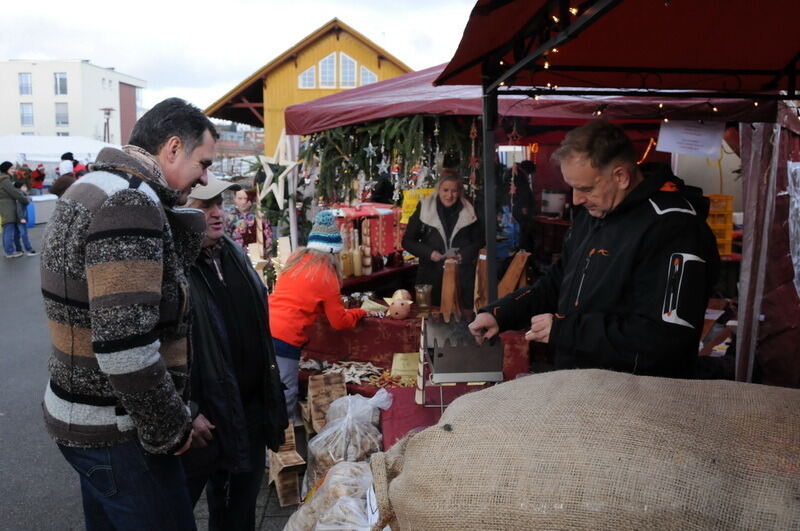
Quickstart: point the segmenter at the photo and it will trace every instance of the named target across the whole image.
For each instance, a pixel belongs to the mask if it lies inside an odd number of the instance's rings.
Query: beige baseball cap
[[[199,200],[204,201],[211,200],[229,189],[235,191],[241,190],[241,186],[235,183],[218,179],[210,172],[208,172],[207,177],[208,185],[198,185],[194,187],[189,195],[189,200]]]

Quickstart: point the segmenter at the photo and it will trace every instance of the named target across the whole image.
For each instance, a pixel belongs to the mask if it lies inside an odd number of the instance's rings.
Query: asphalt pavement
[[[0,258],[0,379],[0,530],[50,530],[67,531],[84,529],[79,483],[77,475],[68,465],[47,433],[42,419],[41,402],[48,379],[47,365],[50,345],[40,290],[39,257],[24,256],[12,259]],[[258,528],[264,530],[281,529],[293,508],[280,509],[277,505],[273,488],[264,485],[259,499]],[[28,231],[34,248],[38,251],[45,225],[38,225]],[[207,528],[206,504],[200,502],[196,512],[199,530]]]

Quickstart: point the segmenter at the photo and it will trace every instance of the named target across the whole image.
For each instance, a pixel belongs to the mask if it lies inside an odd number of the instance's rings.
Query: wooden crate
[[[321,374],[310,376],[308,384],[308,405],[311,424],[314,432],[318,433],[325,424],[325,417],[331,403],[336,399],[347,395],[343,374]]]
[[[279,506],[284,507],[299,504],[301,500],[300,495],[300,474],[305,466],[305,461],[297,452],[295,446],[294,426],[290,423],[285,432],[285,443],[279,447],[278,452],[269,451],[269,483],[275,483]]]

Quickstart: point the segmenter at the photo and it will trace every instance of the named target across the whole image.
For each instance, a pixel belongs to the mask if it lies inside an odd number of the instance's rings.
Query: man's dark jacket
[[[190,270],[190,282],[193,305],[193,355],[191,371],[191,395],[193,414],[202,413],[214,426],[212,444],[203,453],[204,457],[193,456],[192,463],[214,461],[215,467],[238,473],[249,471],[248,426],[233,366],[231,353],[215,331],[221,318],[217,311],[211,286],[197,263]],[[262,386],[263,411],[261,415],[267,446],[274,451],[284,442],[284,434],[288,421],[283,390],[270,333],[266,289],[241,248],[227,236],[223,236],[222,252],[230,255],[249,287],[247,296],[253,297],[251,306],[258,308],[257,319],[261,326],[252,332],[255,339],[261,343],[265,369]]]
[[[562,256],[534,285],[522,288],[481,310],[493,313],[501,329],[529,329],[531,317],[538,314],[554,313],[549,342],[555,353],[555,368],[602,368],[632,373],[673,377],[692,377],[707,303],[719,272],[719,257],[714,236],[706,223],[709,202],[698,188],[685,186],[664,164],[645,164],[640,167],[646,179],[635,187],[620,205],[601,219],[591,217],[585,209],[581,209],[565,238]]]

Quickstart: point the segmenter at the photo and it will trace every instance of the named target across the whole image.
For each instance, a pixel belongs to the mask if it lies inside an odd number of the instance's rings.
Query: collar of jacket
[[[119,171],[133,175],[147,182],[155,192],[163,204],[168,207],[175,207],[181,192],[169,188],[160,166],[154,157],[139,147],[126,145],[122,149],[110,148],[105,148],[100,151],[92,170],[108,170]]]
[[[661,189],[665,182],[670,181],[674,182],[681,192],[684,188],[684,182],[678,177],[673,174],[669,166],[663,163],[644,163],[639,166],[644,178],[613,211],[609,212],[609,216],[616,216],[624,213],[634,208],[643,202],[654,196]]]
[[[477,217],[473,207],[469,201],[462,197],[460,199],[462,206],[457,221],[452,230],[450,241],[447,240],[442,222],[439,218],[436,206],[436,201],[438,197],[438,193],[436,191],[421,202],[420,211],[420,221],[425,224],[436,228],[447,248],[452,247],[452,242],[459,230],[477,221]]]

